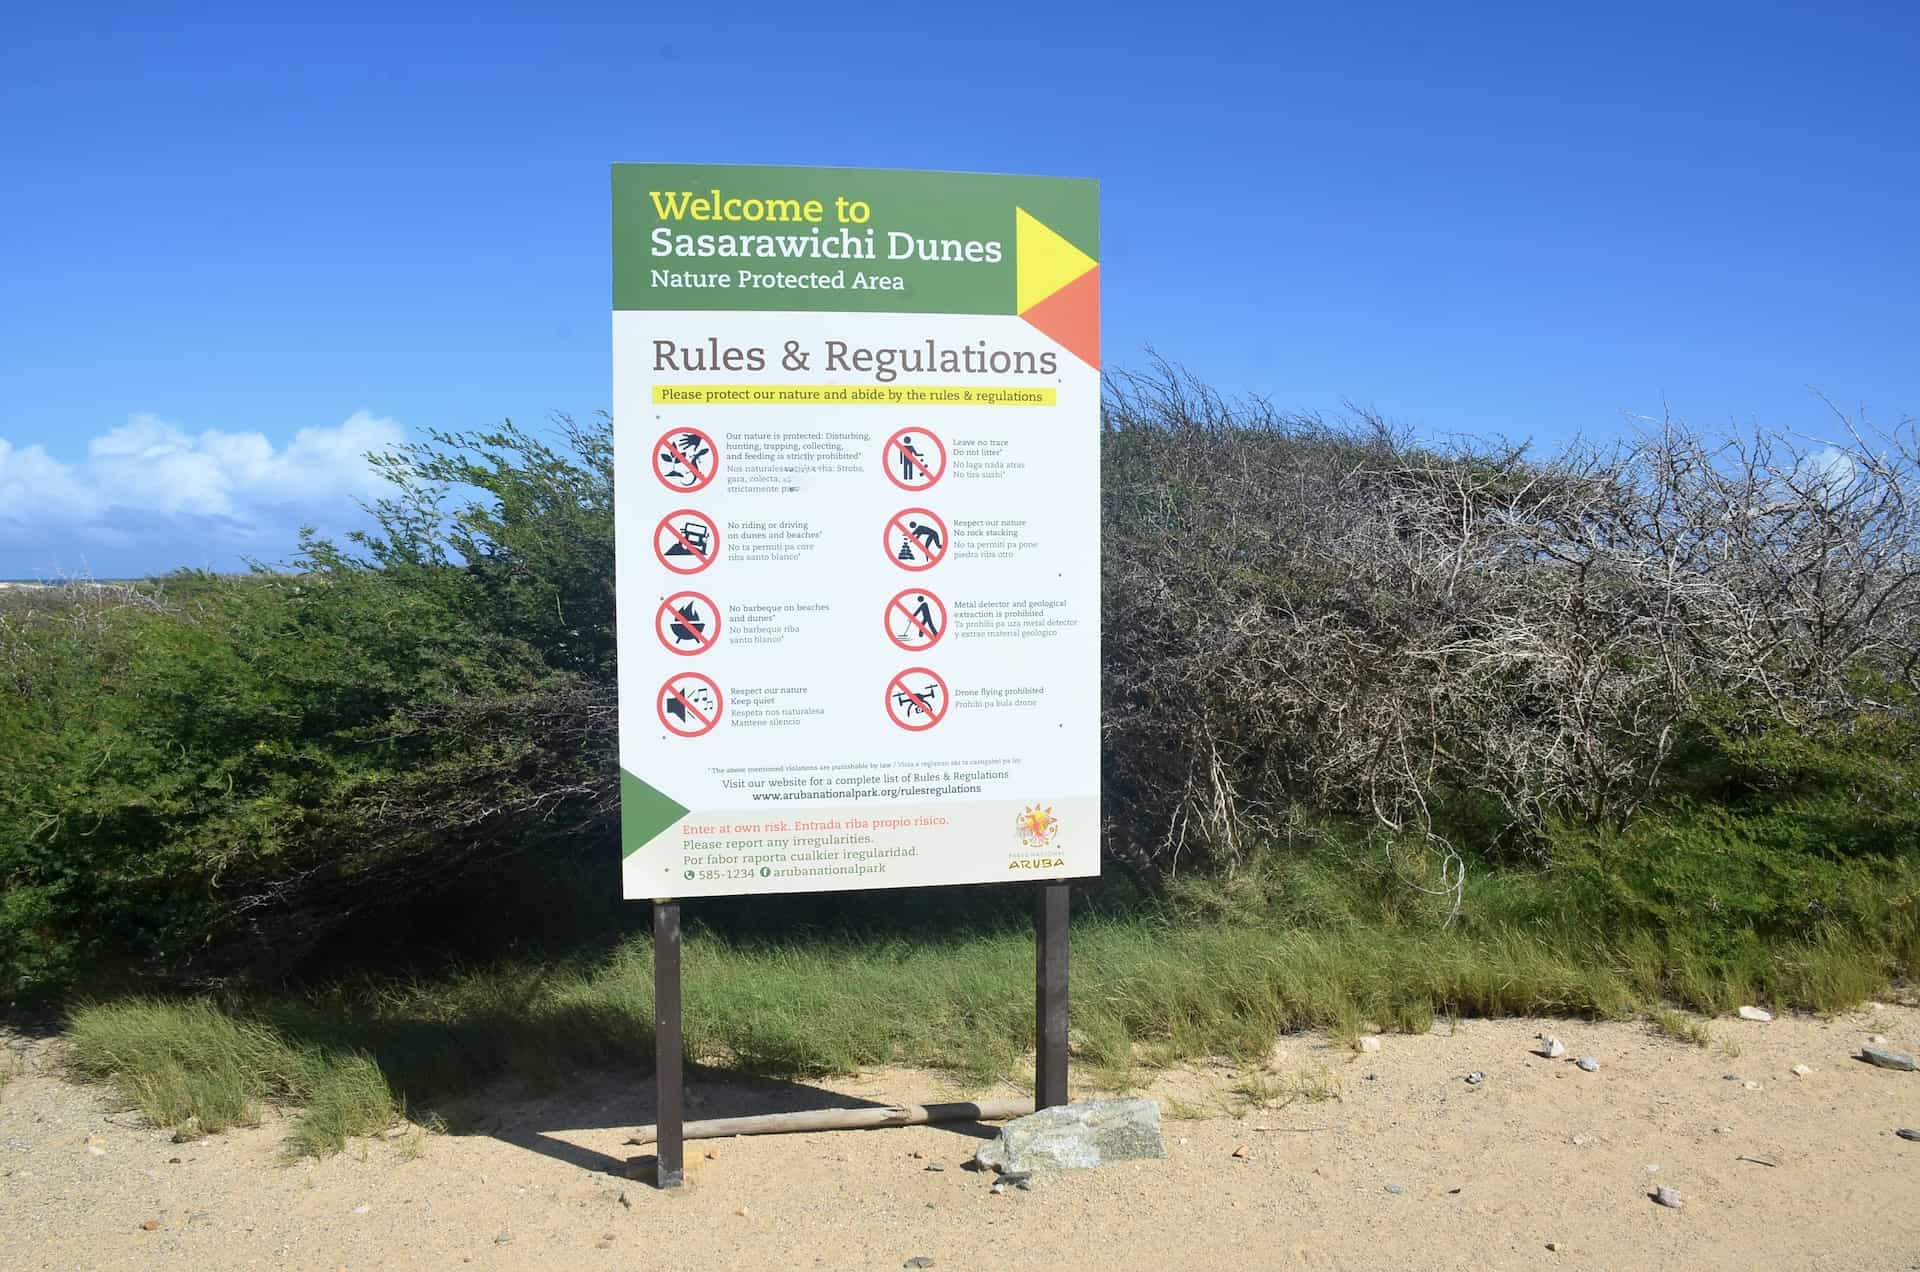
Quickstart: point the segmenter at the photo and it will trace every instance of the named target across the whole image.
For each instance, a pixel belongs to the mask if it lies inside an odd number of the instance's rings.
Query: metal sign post
[[[663,1189],[680,1187],[684,1179],[684,1081],[682,1031],[680,904],[675,901],[654,901],[653,914],[656,1058],[657,1186]]]
[[[1036,1040],[1035,1104],[1036,1110],[1068,1103],[1068,921],[1070,884],[1064,881],[1039,884],[1036,907]]]
[[[682,1017],[680,908],[677,902],[660,900],[653,903],[656,1060],[656,1125],[645,1129],[656,1150],[656,1185],[662,1189],[678,1188],[684,1184],[684,1078]],[[1034,1110],[1068,1104],[1068,929],[1070,884],[1064,881],[1039,884],[1036,896],[1036,1046]],[[871,1125],[896,1125],[980,1117],[987,1105],[958,1104],[912,1109],[880,1110]],[[748,1127],[744,1123],[784,1119],[735,1119],[738,1134],[777,1129],[803,1130],[828,1129],[834,1122],[787,1114],[781,1127]],[[996,1116],[1018,1115],[1012,1108],[995,1106],[989,1111]]]

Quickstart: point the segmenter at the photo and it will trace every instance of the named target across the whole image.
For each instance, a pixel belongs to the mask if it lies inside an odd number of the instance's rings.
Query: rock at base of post
[[[1146,1098],[1084,1101],[1045,1109],[1005,1124],[997,1138],[979,1149],[974,1160],[978,1166],[1007,1173],[1095,1167],[1117,1161],[1165,1158],[1159,1104]]]

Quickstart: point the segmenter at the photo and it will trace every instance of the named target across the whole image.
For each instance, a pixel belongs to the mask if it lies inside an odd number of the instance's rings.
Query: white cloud
[[[69,465],[53,457],[40,445],[17,447],[0,437],[0,546],[79,547],[89,544],[124,548],[149,535],[208,549],[281,551],[292,547],[293,530],[302,519],[340,521],[354,517],[354,499],[378,495],[383,481],[365,460],[366,453],[393,448],[405,439],[397,422],[361,410],[336,426],[303,428],[280,447],[260,432],[189,431],[146,412],[88,442],[84,460]]]

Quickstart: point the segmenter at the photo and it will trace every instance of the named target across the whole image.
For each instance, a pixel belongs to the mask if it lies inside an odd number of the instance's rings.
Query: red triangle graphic
[[[1097,370],[1100,366],[1100,308],[1099,267],[1095,266],[1077,279],[1032,306],[1021,315],[1025,320]]]

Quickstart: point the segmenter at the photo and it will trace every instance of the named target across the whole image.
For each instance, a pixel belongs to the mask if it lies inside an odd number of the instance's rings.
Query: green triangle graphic
[[[620,775],[622,836],[622,859],[630,856],[687,813],[689,809],[622,768]]]

